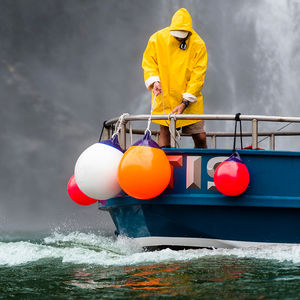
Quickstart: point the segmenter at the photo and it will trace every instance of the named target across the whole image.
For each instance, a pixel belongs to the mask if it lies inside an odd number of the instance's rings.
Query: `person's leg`
[[[170,136],[169,127],[161,125],[160,124],[160,129],[159,142],[159,146],[162,147],[170,147]]]
[[[192,134],[192,137],[194,142],[195,148],[207,148],[206,135],[206,133],[204,132],[202,133]]]
[[[191,124],[191,125],[184,126],[181,131],[185,134],[191,135],[193,139],[195,148],[207,148],[206,137],[206,135],[204,121],[199,121],[199,122]]]

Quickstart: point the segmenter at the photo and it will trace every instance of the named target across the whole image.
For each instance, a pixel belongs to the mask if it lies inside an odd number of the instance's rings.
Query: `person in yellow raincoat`
[[[204,82],[207,65],[207,55],[205,43],[196,32],[192,29],[192,19],[189,13],[185,8],[180,8],[174,15],[170,26],[158,31],[151,36],[143,56],[142,67],[144,71],[145,84],[148,89],[153,91],[152,98],[152,104],[156,94],[156,97],[153,110],[153,114],[167,114],[171,113],[182,114],[203,114],[203,98],[201,92]],[[191,134],[195,144],[195,148],[206,148],[206,135],[204,127],[204,121],[194,120],[176,120],[176,127],[182,127],[183,133]],[[170,143],[170,135],[167,121],[153,121],[161,125],[160,132],[159,145],[162,147],[169,147]]]

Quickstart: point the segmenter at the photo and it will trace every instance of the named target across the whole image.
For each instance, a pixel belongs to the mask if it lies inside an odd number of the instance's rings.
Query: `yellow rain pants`
[[[192,28],[192,18],[186,9],[182,8],[177,11],[174,15],[170,26],[159,31],[153,34],[150,38],[143,57],[142,66],[144,70],[144,77],[146,86],[152,90],[153,82],[160,81],[163,92],[156,97],[153,114],[168,114],[185,99],[190,100],[190,105],[184,110],[184,114],[203,114],[203,98],[201,92],[204,82],[207,65],[207,54],[205,44],[198,34]],[[187,48],[184,50],[180,49],[181,42],[170,34],[170,30],[181,30],[188,31],[189,35],[186,41]],[[182,121],[176,121],[176,127],[181,127],[198,122],[198,120]],[[162,125],[167,125],[165,121],[153,121]],[[155,97],[152,93],[152,102]]]

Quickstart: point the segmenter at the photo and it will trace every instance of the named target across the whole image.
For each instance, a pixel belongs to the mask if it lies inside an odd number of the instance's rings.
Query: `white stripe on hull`
[[[152,236],[150,237],[142,237],[133,239],[141,246],[144,247],[175,246],[187,247],[208,248],[236,248],[255,247],[267,245],[279,245],[275,243],[253,242],[238,241],[226,240],[213,239],[201,238],[196,238],[174,237],[166,237]],[[280,245],[300,245],[298,244],[286,244],[280,243]]]

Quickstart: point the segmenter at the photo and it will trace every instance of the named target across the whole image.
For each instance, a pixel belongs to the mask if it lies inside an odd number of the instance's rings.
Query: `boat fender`
[[[171,167],[165,152],[160,148],[158,144],[151,139],[150,131],[146,130],[145,135],[143,138],[131,146],[125,153],[120,163],[119,167],[118,176],[121,187],[128,195],[138,199],[150,199],[158,196],[165,190],[169,183],[171,178]]]
[[[74,172],[77,185],[82,192],[93,199],[104,200],[111,198],[117,195],[121,190],[118,180],[118,167],[124,153],[119,144],[118,139],[118,135],[116,134],[110,139],[96,143],[87,148],[79,157],[76,163]]]
[[[67,190],[70,197],[74,202],[80,205],[84,205],[85,206],[93,204],[97,202],[97,200],[95,199],[93,199],[84,194],[79,188],[75,180],[75,178],[74,174],[73,174],[70,179],[67,186]]]
[[[230,196],[237,196],[243,193],[247,188],[249,184],[250,178],[248,170],[246,166],[242,161],[240,156],[238,152],[234,151],[232,155],[226,160],[221,163],[217,168],[214,174],[214,182],[216,187],[218,191],[225,195]]]

